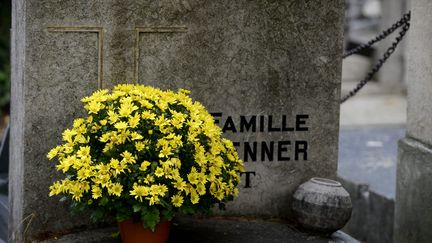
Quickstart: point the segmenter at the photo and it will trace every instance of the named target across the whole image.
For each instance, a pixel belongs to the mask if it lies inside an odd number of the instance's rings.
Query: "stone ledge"
[[[325,243],[329,242],[342,243],[359,243],[359,242],[343,232],[339,231],[328,237],[324,236],[313,235],[299,231],[291,225],[280,221],[271,221],[253,220],[238,218],[222,218],[220,217],[199,219],[191,217],[183,217],[174,221],[168,243],[196,243],[201,242],[224,243],[228,242],[233,243],[244,243],[242,242],[255,243],[263,242],[270,243],[279,243],[283,242],[292,243],[300,243],[304,242],[313,243]],[[118,229],[115,227],[80,232],[63,236],[57,239],[43,241],[43,243],[114,243],[121,242],[117,235]]]

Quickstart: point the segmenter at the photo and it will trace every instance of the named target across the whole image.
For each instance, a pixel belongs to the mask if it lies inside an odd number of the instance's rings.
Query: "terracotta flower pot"
[[[132,219],[127,220],[118,223],[119,226],[122,243],[165,243],[168,239],[171,225],[171,221],[164,220],[159,223],[156,227],[154,233],[150,229],[144,228],[142,222],[138,222],[134,223]]]

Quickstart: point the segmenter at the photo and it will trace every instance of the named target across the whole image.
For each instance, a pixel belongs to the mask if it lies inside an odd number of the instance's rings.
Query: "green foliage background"
[[[0,3],[0,115],[5,111],[9,110],[10,96],[10,39],[11,17],[11,0],[5,0],[7,1],[2,0]]]

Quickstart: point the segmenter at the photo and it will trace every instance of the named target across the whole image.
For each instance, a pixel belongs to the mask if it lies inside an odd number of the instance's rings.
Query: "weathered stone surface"
[[[426,144],[432,145],[432,120],[430,116],[432,113],[432,97],[429,91],[432,90],[432,50],[430,47],[430,41],[432,37],[432,33],[428,31],[432,20],[432,2],[427,0],[421,0],[417,1],[413,1],[411,5],[411,27],[409,31],[409,38],[407,56],[407,81],[408,97],[407,120],[407,136],[412,137],[421,141]]]
[[[10,235],[17,241],[22,239],[24,223],[32,219],[27,231],[28,239],[53,231],[60,231],[87,224],[85,217],[68,218],[67,205],[59,205],[57,199],[48,198],[48,186],[60,175],[54,172],[54,163],[44,158],[49,149],[60,142],[60,132],[71,124],[72,118],[83,114],[79,100],[101,86],[107,88],[126,81],[133,82],[138,76],[138,82],[169,89],[186,88],[192,90],[192,96],[203,103],[211,112],[222,113],[217,119],[223,127],[232,116],[233,124],[229,123],[225,135],[240,144],[239,151],[244,159],[245,142],[254,150],[255,142],[257,147],[256,162],[248,155],[246,165],[250,180],[246,186],[246,174],[242,175],[243,179],[240,197],[228,207],[226,214],[265,217],[288,217],[291,194],[299,184],[314,176],[335,178],[336,174],[342,37],[343,1],[233,1],[139,1],[125,0],[92,1],[16,0],[13,7],[13,65],[11,153]],[[249,120],[256,115],[257,131],[241,131],[240,115]],[[262,152],[262,142],[274,148],[270,155]],[[261,130],[260,121],[262,115],[265,127]],[[284,121],[286,129],[295,131],[281,131]],[[233,123],[238,131],[234,132]]]
[[[395,209],[394,241],[398,243],[409,242],[429,242],[432,236],[430,228],[432,224],[432,208],[431,204],[432,194],[430,189],[432,184],[432,121],[431,117],[432,111],[432,98],[428,91],[432,89],[432,50],[429,45],[432,34],[429,30],[432,22],[432,2],[425,0],[411,1],[412,18],[408,47],[408,80],[407,85],[408,89],[407,132],[406,138],[402,139],[399,144],[399,153],[397,171],[397,181]]]
[[[200,243],[204,242],[219,243],[241,243],[245,242],[250,243],[314,243],[325,243],[329,242],[340,243],[358,243],[360,242],[341,231],[334,232],[331,236],[313,235],[302,232],[285,222],[277,221],[247,220],[242,219],[204,218],[199,219],[188,217],[183,217],[175,220],[172,226],[168,242],[171,243]],[[74,233],[44,241],[41,243],[116,243],[120,242],[119,237],[115,237],[115,233],[119,231],[115,228],[105,228],[107,229],[90,230],[78,233]]]
[[[432,224],[432,206],[430,202],[432,201],[432,191],[429,189],[432,184],[432,148],[416,140],[406,138],[399,141],[399,155],[397,171],[397,189],[395,209],[395,217],[394,242],[400,243],[409,242],[429,242],[432,237],[432,231],[429,229]]]

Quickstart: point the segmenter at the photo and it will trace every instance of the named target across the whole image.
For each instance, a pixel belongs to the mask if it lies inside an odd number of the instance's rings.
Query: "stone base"
[[[287,242],[288,243],[325,243],[329,242],[342,243],[360,243],[348,235],[340,231],[334,233],[330,236],[319,236],[301,232],[290,225],[286,223],[278,221],[266,221],[239,219],[215,218],[206,218],[198,219],[190,217],[185,217],[176,220],[173,224],[168,243],[196,243],[201,242],[224,243],[228,242],[233,243],[256,243],[260,242],[273,243]],[[119,237],[114,235],[118,232],[118,228],[108,228],[106,229],[101,229],[76,233],[44,241],[44,243],[115,243],[120,242]]]
[[[396,243],[415,242],[429,242],[432,237],[432,232],[431,228],[432,222],[432,191],[429,189],[432,184],[432,148],[415,139],[405,138],[399,141],[399,157],[397,169],[397,188],[395,210],[395,234],[394,238]]]

